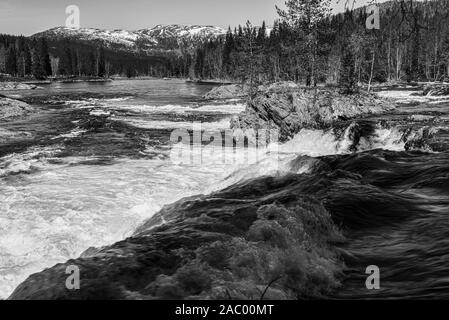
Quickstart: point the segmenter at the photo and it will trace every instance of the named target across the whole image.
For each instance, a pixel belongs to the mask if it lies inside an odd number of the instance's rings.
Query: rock
[[[220,86],[213,89],[204,96],[204,98],[209,100],[224,99],[243,98],[246,94],[244,89],[241,85],[233,84],[231,85]]]
[[[298,84],[295,83],[291,81],[280,81],[282,82],[271,83],[273,84],[259,86],[258,89],[259,92],[267,91],[274,92],[286,90],[290,90],[299,88]]]
[[[17,82],[0,82],[0,90],[33,90],[38,88],[37,86],[32,84],[28,84]]]
[[[285,89],[285,87],[266,91],[259,92],[255,98],[249,102],[245,111],[231,121],[231,129],[278,129],[280,133],[280,137],[281,141],[289,139],[303,128],[323,128],[329,126],[337,121],[347,120],[364,115],[371,114],[377,114],[393,110],[394,106],[390,101],[380,98],[373,94],[362,93],[351,95],[345,95],[339,94],[336,90],[320,88],[319,89],[291,88]]]
[[[409,116],[409,119],[413,121],[421,122],[430,121],[428,122],[434,121],[438,121],[439,119],[439,117],[431,115],[415,114],[417,115],[413,115]]]
[[[423,94],[425,96],[445,96],[449,95],[449,84],[431,84],[424,87]]]
[[[299,297],[315,297],[328,292],[339,285],[338,276],[343,269],[343,263],[331,244],[344,239],[334,224],[329,213],[320,202],[303,195],[303,176],[264,177],[254,181],[246,181],[209,196],[194,196],[165,207],[137,230],[132,237],[105,248],[88,250],[80,258],[68,261],[33,275],[16,288],[10,299],[82,299],[250,299],[260,299],[267,288],[264,299],[295,299]],[[78,266],[80,273],[80,290],[69,291],[66,287],[67,271],[68,266]]]
[[[247,96],[248,92],[248,86],[244,86],[236,84],[229,85],[225,85],[217,87],[213,89],[204,96],[204,98],[209,100],[224,99],[242,98]],[[266,91],[275,92],[285,90],[290,90],[298,88],[298,86],[296,83],[289,81],[283,81],[266,85],[262,85],[258,86],[257,91],[260,92],[268,92]]]
[[[21,116],[30,112],[33,109],[26,103],[21,101],[3,97],[0,97],[0,120],[3,120],[14,117]]]

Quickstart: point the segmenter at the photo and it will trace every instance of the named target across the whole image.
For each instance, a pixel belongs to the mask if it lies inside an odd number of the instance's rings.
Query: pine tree
[[[98,49],[97,56],[97,76],[100,77],[104,77],[106,73],[106,65],[104,48],[102,46]]]
[[[97,74],[96,69],[97,71],[96,64],[96,60],[95,53],[92,51],[90,51],[88,56],[89,56],[86,67],[86,74],[90,76],[96,76]]]
[[[202,78],[203,80],[204,72],[204,52],[200,47],[196,52],[195,66],[194,68],[196,77],[201,80]]]
[[[43,37],[39,39],[38,47],[39,49],[40,62],[41,61],[43,71],[45,76],[50,76],[52,73],[49,51],[48,45],[46,40]]]
[[[262,25],[258,32],[257,38],[256,40],[258,45],[264,45],[267,34],[266,36],[266,25],[265,21],[263,21]]]
[[[67,41],[64,45],[63,52],[62,56],[60,58],[59,69],[60,67],[59,73],[62,75],[69,76],[73,75],[72,62],[72,57],[70,45]]]
[[[72,64],[72,70],[73,74],[78,76],[79,74],[78,69],[79,71],[79,67],[78,64],[79,64],[77,52],[75,49],[73,49],[71,50]]]
[[[14,47],[15,46],[10,46],[7,51],[6,56],[6,60],[5,67],[6,73],[14,76],[17,75],[17,62],[16,51]]]
[[[5,73],[6,71],[6,60],[7,54],[6,49],[4,45],[5,44],[0,44],[0,73]]]
[[[30,75],[32,72],[32,58],[30,46],[27,44],[24,49],[23,54],[24,52],[25,68],[25,75]]]
[[[32,55],[32,73],[35,78],[39,80],[40,80],[44,79],[46,75],[44,69],[42,62],[40,53],[38,49],[39,48],[34,48]]]
[[[357,76],[355,64],[355,58],[353,50],[347,41],[342,47],[339,77],[338,85],[341,93],[348,94],[352,94],[358,91],[357,84]]]
[[[442,44],[442,51],[443,53],[441,58],[442,58],[441,62],[444,72],[445,76],[444,77],[445,80],[449,80],[449,32],[448,32],[445,37]]]
[[[223,61],[222,60],[223,68],[225,73],[229,74],[231,70],[231,54],[235,48],[234,37],[231,28],[229,27],[227,32],[223,49],[223,53],[222,57]]]
[[[316,85],[317,81],[317,56],[319,48],[321,44],[319,40],[319,31],[320,22],[329,16],[330,12],[330,0],[287,0],[285,3],[287,10],[283,10],[277,7],[278,14],[285,23],[294,29],[302,33],[304,46],[305,51],[302,58],[306,60],[306,71],[307,75],[306,82],[307,85]],[[297,42],[294,46],[298,46]]]

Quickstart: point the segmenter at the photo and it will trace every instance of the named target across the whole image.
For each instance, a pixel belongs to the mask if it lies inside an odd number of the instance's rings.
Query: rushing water
[[[346,279],[336,296],[358,297],[367,295],[360,283],[365,266],[376,264],[386,269],[386,282],[391,286],[381,293],[388,296],[408,295],[427,296],[411,284],[420,276],[427,286],[443,292],[449,285],[443,273],[449,265],[447,237],[449,230],[449,161],[448,128],[449,104],[446,99],[412,99],[409,92],[401,92],[401,106],[395,114],[350,121],[330,130],[303,130],[290,141],[276,147],[276,156],[270,148],[264,150],[256,163],[213,161],[183,164],[170,161],[170,151],[173,145],[169,136],[174,129],[192,129],[192,122],[201,122],[206,129],[226,130],[233,115],[243,111],[244,105],[238,101],[204,102],[200,97],[212,87],[185,83],[181,81],[141,80],[104,83],[53,84],[38,91],[22,91],[19,96],[39,110],[23,119],[0,123],[0,298],[6,298],[22,280],[31,274],[78,256],[88,248],[111,244],[132,234],[138,226],[151,217],[163,206],[187,196],[214,191],[238,182],[268,175],[284,175],[294,173],[304,180],[302,191],[322,200],[349,241],[338,248],[347,265]],[[391,289],[401,279],[406,279],[400,290]],[[336,186],[331,196],[327,193],[332,186]],[[220,155],[208,153],[209,160]],[[236,158],[244,158],[237,149]]]
[[[231,114],[242,111],[243,106],[231,103],[227,106],[199,103],[201,95],[211,89],[207,86],[198,86],[175,81],[117,81],[104,84],[55,84],[38,91],[21,93],[22,98],[36,106],[40,111],[24,119],[1,124],[0,153],[0,297],[5,298],[22,281],[29,275],[52,265],[78,256],[89,247],[110,244],[131,234],[138,225],[157,211],[164,205],[185,196],[202,192],[225,177],[226,171],[222,165],[204,167],[198,166],[185,167],[173,164],[169,159],[167,146],[172,129],[197,121],[229,127],[229,118]],[[95,119],[109,121],[101,128],[95,128]]]

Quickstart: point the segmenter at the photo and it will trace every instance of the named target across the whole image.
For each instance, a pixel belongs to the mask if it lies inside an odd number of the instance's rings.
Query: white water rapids
[[[149,148],[148,153],[158,153],[162,156],[148,159],[115,158],[108,165],[88,164],[96,157],[55,157],[65,146],[57,144],[47,147],[34,146],[21,153],[7,155],[0,159],[0,298],[7,298],[17,286],[31,274],[78,256],[89,247],[99,247],[114,243],[130,235],[138,225],[153,215],[165,205],[191,195],[211,192],[240,180],[270,174],[281,174],[289,169],[287,163],[299,154],[314,156],[347,153],[350,142],[348,137],[337,139],[332,133],[319,130],[303,130],[288,143],[275,147],[279,152],[279,161],[271,146],[266,150],[259,150],[258,163],[244,163],[244,150],[237,150],[233,156],[237,160],[233,163],[224,163],[218,160],[205,163],[177,164],[163,156],[170,153],[170,147]],[[223,120],[207,123],[206,128],[223,129],[228,127],[231,116],[243,110],[244,106],[233,103],[198,107],[189,105],[170,104],[159,107],[128,105],[126,99],[114,101],[114,107],[146,115],[156,112],[173,114],[186,112],[228,114]],[[144,116],[132,118],[122,115],[114,119],[137,127],[170,129],[192,127],[188,121],[150,120]],[[391,130],[379,129],[372,141],[362,141],[367,149],[383,147],[387,149],[400,150],[404,147],[399,141],[400,134]],[[101,110],[107,114],[109,101],[87,101],[83,101],[84,107],[95,107],[97,113]],[[68,139],[82,136],[83,130],[75,130],[62,136]],[[208,153],[209,160],[214,156],[218,158],[220,154]]]

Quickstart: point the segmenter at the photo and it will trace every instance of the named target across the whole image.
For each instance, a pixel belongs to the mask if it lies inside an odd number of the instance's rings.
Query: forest
[[[443,0],[418,2],[414,1],[391,1],[380,5],[380,30],[367,30],[366,25],[367,14],[365,8],[348,11],[335,15],[329,15],[328,3],[324,1],[299,1],[291,0],[286,2],[288,11],[278,9],[280,16],[269,33],[264,23],[261,28],[254,28],[249,22],[244,26],[229,30],[225,40],[211,41],[198,48],[193,57],[184,57],[183,62],[193,60],[189,75],[205,79],[219,78],[246,81],[270,81],[289,80],[307,84],[348,82],[363,83],[401,81],[440,81],[449,79],[449,1]],[[187,69],[182,65],[178,65],[177,73],[185,76]],[[302,20],[295,17],[302,10],[305,14]],[[306,10],[300,5],[307,2],[310,10]]]
[[[351,92],[360,84],[367,84],[397,81],[440,81],[449,80],[449,0],[416,1],[396,0],[380,4],[380,29],[368,30],[365,25],[367,14],[365,8],[350,10],[332,16],[329,0],[287,0],[285,9],[277,8],[279,17],[270,28],[265,22],[255,28],[249,21],[244,25],[228,30],[226,36],[201,43],[194,47],[181,45],[171,50],[151,54],[123,52],[86,43],[81,43],[67,40],[51,41],[41,38],[31,38],[0,35],[0,73],[17,77],[43,79],[50,77],[107,77],[114,75],[131,77],[140,76],[175,77],[206,80],[215,79],[255,84],[275,81],[288,80],[312,86],[322,83],[332,84],[339,83]]]
[[[169,60],[162,56],[149,56],[123,52],[119,52],[100,46],[67,40],[49,41],[44,38],[28,38],[21,36],[0,35],[0,73],[8,77],[14,77],[20,79],[34,79],[41,80],[51,77],[59,77],[64,78],[79,77],[107,78],[113,75],[120,75],[131,77],[142,75],[149,75],[159,77],[163,77],[169,74]]]

